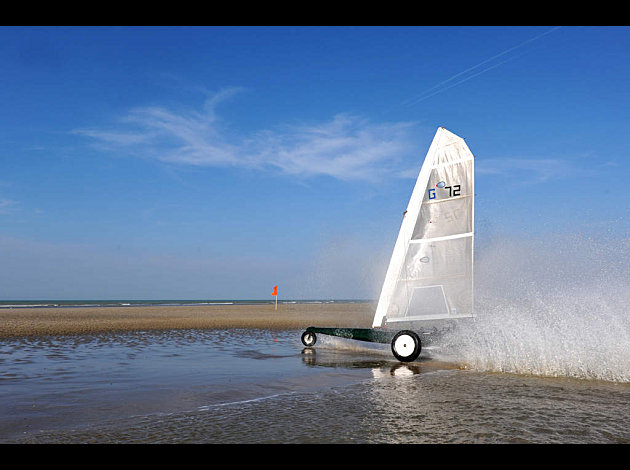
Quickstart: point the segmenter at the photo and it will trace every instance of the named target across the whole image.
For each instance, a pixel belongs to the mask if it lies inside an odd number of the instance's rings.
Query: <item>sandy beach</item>
[[[281,330],[288,330],[304,328],[310,326],[355,327],[370,327],[375,306],[370,303],[297,303],[295,304],[280,304],[276,311],[273,304],[259,305],[160,306],[126,307],[73,307],[0,309],[0,338],[32,336],[96,333],[114,331],[184,329],[196,328],[205,329],[247,328]]]

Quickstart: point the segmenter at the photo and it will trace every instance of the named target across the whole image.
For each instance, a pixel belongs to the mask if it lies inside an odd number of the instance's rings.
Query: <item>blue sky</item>
[[[465,138],[476,157],[476,241],[480,247],[496,236],[540,236],[559,233],[626,238],[629,232],[629,177],[630,29],[626,27],[533,27],[1,27],[0,37],[0,299],[268,299],[273,285],[280,285],[280,298],[377,298],[398,228],[420,166],[436,130],[440,125]]]

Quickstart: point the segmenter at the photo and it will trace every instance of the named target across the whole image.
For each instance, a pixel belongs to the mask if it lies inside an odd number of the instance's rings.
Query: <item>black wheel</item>
[[[410,362],[416,360],[421,351],[421,342],[419,337],[415,332],[408,330],[402,330],[393,337],[391,344],[391,349],[394,356],[401,362]]]
[[[315,333],[307,331],[306,331],[302,334],[301,339],[302,343],[306,346],[309,347],[313,346],[316,343],[317,339]]]

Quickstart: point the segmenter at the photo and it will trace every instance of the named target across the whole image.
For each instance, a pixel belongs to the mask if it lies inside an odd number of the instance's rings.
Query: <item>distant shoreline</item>
[[[67,305],[28,307],[0,308],[0,338],[59,335],[89,334],[111,332],[180,329],[257,329],[288,330],[305,328],[309,326],[353,327],[370,327],[376,304],[368,301],[321,301],[329,303],[315,303],[311,301],[279,302],[277,311],[274,303],[240,303],[245,301],[232,301],[232,304],[183,305],[171,304],[149,305],[85,306]]]
[[[191,306],[214,305],[266,305],[275,304],[275,300],[261,300],[257,299],[245,300],[220,299],[210,300],[183,299],[181,300],[119,300],[114,300],[0,300],[0,309],[25,308],[60,308],[83,307],[127,307],[132,306],[136,307],[147,306]],[[370,303],[374,300],[350,299],[335,299],[331,300],[309,299],[296,300],[286,299],[278,300],[278,304],[305,304],[358,303]]]

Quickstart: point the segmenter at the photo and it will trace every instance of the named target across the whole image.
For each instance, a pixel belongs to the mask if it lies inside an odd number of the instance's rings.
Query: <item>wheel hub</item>
[[[409,356],[414,352],[415,348],[415,343],[412,337],[408,335],[400,335],[394,343],[394,347],[397,353],[402,356]]]

